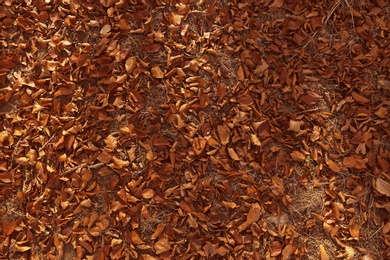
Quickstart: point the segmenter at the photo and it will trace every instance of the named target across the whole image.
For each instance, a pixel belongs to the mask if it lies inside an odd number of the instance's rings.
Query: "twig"
[[[40,148],[39,149],[38,151],[40,152],[41,151],[46,147],[49,142],[51,142],[52,139],[53,141],[53,139],[56,135],[57,134],[53,134],[47,142]]]
[[[105,163],[99,163],[91,165],[86,164],[82,164],[65,171],[60,174],[61,175],[65,175],[74,171],[77,171],[78,169],[85,168],[85,167],[89,169],[94,169],[99,168],[105,165]]]

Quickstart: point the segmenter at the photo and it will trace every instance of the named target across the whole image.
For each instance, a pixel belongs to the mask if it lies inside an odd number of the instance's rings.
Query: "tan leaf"
[[[153,247],[157,255],[161,254],[170,250],[171,248],[171,246],[169,242],[168,236],[166,234],[162,234],[164,235],[161,235],[160,239],[155,243]]]
[[[16,159],[16,163],[20,165],[26,166],[29,165],[29,159],[26,157],[20,157]]]
[[[233,148],[228,148],[228,152],[230,156],[233,160],[239,161],[240,159],[238,155]]]
[[[303,122],[302,121],[298,121],[290,120],[290,124],[288,130],[296,132],[299,132],[300,130],[300,128]]]
[[[323,245],[321,244],[319,247],[320,256],[320,260],[328,260],[330,259]]]
[[[259,146],[261,146],[261,143],[256,134],[251,134],[251,139],[254,145]]]
[[[163,72],[159,66],[155,66],[157,67],[153,67],[151,70],[151,72],[154,78],[156,78],[160,79],[164,77],[164,73]]]
[[[118,141],[117,143],[117,138],[112,135],[109,135],[104,141],[106,145],[109,149],[115,149],[117,145]]]
[[[243,70],[242,66],[240,66],[237,72],[237,76],[239,80],[243,81],[245,78],[244,70]]]
[[[374,188],[380,193],[389,197],[390,197],[390,184],[381,178],[377,178],[374,184]]]
[[[130,162],[126,160],[122,160],[114,156],[112,158],[114,166],[116,166],[113,168],[118,168],[120,169],[124,167],[129,166]]]
[[[294,152],[290,153],[291,157],[294,161],[301,162],[305,160],[306,156],[302,153],[298,151],[292,151]]]
[[[172,12],[170,16],[169,15],[169,19],[170,23],[176,26],[180,25],[181,23],[181,21],[183,17],[182,15],[178,15],[178,14]]]
[[[100,34],[106,34],[110,32],[111,30],[111,25],[107,24],[105,25],[104,25],[100,31]]]
[[[354,258],[355,252],[353,248],[348,246],[346,246],[345,249],[346,250],[345,255],[345,259],[348,260],[353,260]]]
[[[134,70],[137,64],[137,60],[135,56],[131,56],[133,57],[129,57],[126,61],[125,66],[126,71],[131,74]]]
[[[85,199],[87,200],[83,200],[80,204],[81,206],[86,207],[91,207],[92,205],[92,201],[89,199]]]
[[[229,140],[230,130],[227,126],[223,125],[218,125],[217,129],[220,140],[222,145],[225,145],[229,143]]]

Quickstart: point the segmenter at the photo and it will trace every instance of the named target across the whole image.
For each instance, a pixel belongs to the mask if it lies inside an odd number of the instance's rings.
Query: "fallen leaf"
[[[381,107],[375,112],[375,116],[376,115],[381,118],[386,118],[386,116],[388,113],[387,109],[383,107]]]
[[[331,161],[333,160],[328,160],[328,165],[329,167],[332,171],[337,173],[341,171],[340,165],[339,167],[335,162]]]
[[[284,248],[282,252],[282,256],[281,258],[282,260],[286,260],[289,259],[290,256],[293,255],[296,249],[296,246],[289,244],[291,245],[288,245]]]
[[[381,178],[377,178],[375,182],[374,183],[374,188],[380,193],[389,197],[390,197],[390,186],[389,182],[387,182]]]
[[[282,247],[279,241],[274,241],[271,243],[270,250],[270,255],[271,257],[275,257],[281,254],[282,250]]]
[[[320,260],[328,260],[330,259],[323,245],[321,244],[319,247],[320,256]]]
[[[155,66],[157,67],[153,67],[151,70],[151,72],[154,78],[162,79],[164,77],[164,73],[163,72],[159,66]]]
[[[160,236],[160,238],[153,246],[154,249],[157,255],[159,255],[170,250],[171,250],[171,246],[169,242],[168,235],[164,234]]]
[[[137,60],[135,56],[131,56],[133,57],[129,57],[126,61],[125,66],[126,71],[131,74],[134,70],[136,66],[137,62]]]
[[[305,160],[306,156],[302,153],[298,151],[292,151],[294,152],[290,153],[291,157],[294,161],[301,162]]]
[[[230,156],[233,160],[239,161],[240,159],[240,158],[233,148],[228,148],[228,152]]]
[[[282,6],[284,2],[284,0],[275,0],[269,7],[269,9],[272,10],[270,11],[275,10],[279,8],[282,7]]]

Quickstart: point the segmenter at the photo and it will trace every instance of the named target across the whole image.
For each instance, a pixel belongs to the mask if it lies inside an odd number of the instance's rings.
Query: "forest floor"
[[[45,0],[3,0],[0,8],[0,259],[208,259],[390,259],[390,3],[385,0],[330,0],[317,1],[263,0],[231,1],[191,0]]]

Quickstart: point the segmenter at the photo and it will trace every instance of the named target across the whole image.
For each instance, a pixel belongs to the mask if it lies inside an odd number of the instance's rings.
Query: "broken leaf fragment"
[[[153,67],[151,70],[152,75],[154,78],[161,79],[164,77],[164,73],[163,72],[159,66],[155,66],[157,67]]]

